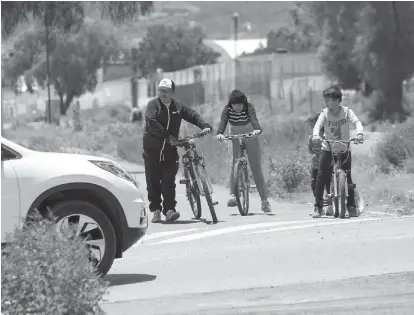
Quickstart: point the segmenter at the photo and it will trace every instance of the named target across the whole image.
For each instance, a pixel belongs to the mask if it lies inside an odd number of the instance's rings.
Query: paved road
[[[216,206],[220,222],[216,226],[191,219],[191,211],[185,200],[182,185],[178,185],[178,205],[182,215],[176,224],[150,224],[148,234],[141,243],[130,249],[121,260],[116,261],[106,279],[112,283],[103,308],[109,315],[134,314],[138,309],[140,314],[242,314],[268,314],[272,311],[283,314],[414,314],[414,217],[401,218],[378,213],[364,213],[362,217],[342,220],[328,218],[316,220],[309,217],[310,207],[305,205],[272,202],[275,216],[264,215],[260,212],[258,195],[253,195],[252,205],[254,216],[240,217],[237,213],[237,208],[226,208],[227,189],[216,188],[215,199],[221,202]],[[210,220],[210,214],[204,210],[204,218]],[[204,202],[203,210],[207,208]]]

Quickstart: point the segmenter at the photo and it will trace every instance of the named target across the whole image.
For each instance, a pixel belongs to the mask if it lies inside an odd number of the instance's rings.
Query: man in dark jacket
[[[159,84],[158,91],[158,97],[150,101],[147,105],[145,115],[145,127],[143,139],[143,156],[144,160],[149,204],[149,210],[155,214],[151,222],[156,223],[161,221],[161,211],[165,216],[167,221],[173,221],[178,219],[181,215],[175,210],[176,202],[175,183],[177,174],[179,167],[179,158],[177,148],[174,144],[178,137],[182,119],[198,127],[207,133],[212,131],[212,127],[202,119],[200,115],[191,108],[180,101],[173,99],[172,96],[175,89],[175,85],[173,81],[169,79],[162,79]],[[161,193],[163,197],[163,203],[161,199]]]

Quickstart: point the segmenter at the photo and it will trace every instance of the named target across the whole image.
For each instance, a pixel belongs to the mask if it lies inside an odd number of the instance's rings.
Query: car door
[[[20,204],[19,187],[17,175],[13,165],[14,160],[19,157],[15,152],[9,149],[2,144],[1,151],[1,201],[1,243],[4,243],[8,234],[13,232],[20,223]]]

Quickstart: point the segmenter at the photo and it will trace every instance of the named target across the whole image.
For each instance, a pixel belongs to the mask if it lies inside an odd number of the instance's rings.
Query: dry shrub
[[[76,237],[73,230],[58,231],[53,221],[44,219],[38,214],[33,222],[25,229],[16,229],[9,242],[2,251],[1,269],[2,283],[1,294],[2,314],[7,315],[88,315],[103,314],[98,304],[102,299],[106,291],[108,284],[95,273],[88,259],[89,254],[87,249],[80,238]]]

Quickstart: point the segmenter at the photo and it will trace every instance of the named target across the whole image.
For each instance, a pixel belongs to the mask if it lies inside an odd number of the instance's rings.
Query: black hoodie
[[[221,115],[221,120],[219,126],[217,130],[217,134],[223,134],[229,121],[231,125],[239,125],[237,126],[246,125],[251,123],[255,131],[256,130],[262,130],[257,118],[255,110],[252,104],[247,101],[247,98],[244,93],[238,90],[233,90],[230,95],[228,104],[224,108]],[[232,104],[243,103],[244,105],[243,110],[239,113],[233,110]]]
[[[158,97],[149,102],[146,108],[145,119],[146,122],[144,131],[143,142],[143,147],[144,151],[149,150],[157,150],[161,160],[163,150],[171,148],[169,141],[170,136],[177,138],[179,134],[182,119],[202,129],[209,128],[213,129],[209,124],[202,119],[200,115],[187,105],[180,101],[173,99],[168,109],[161,101]]]

